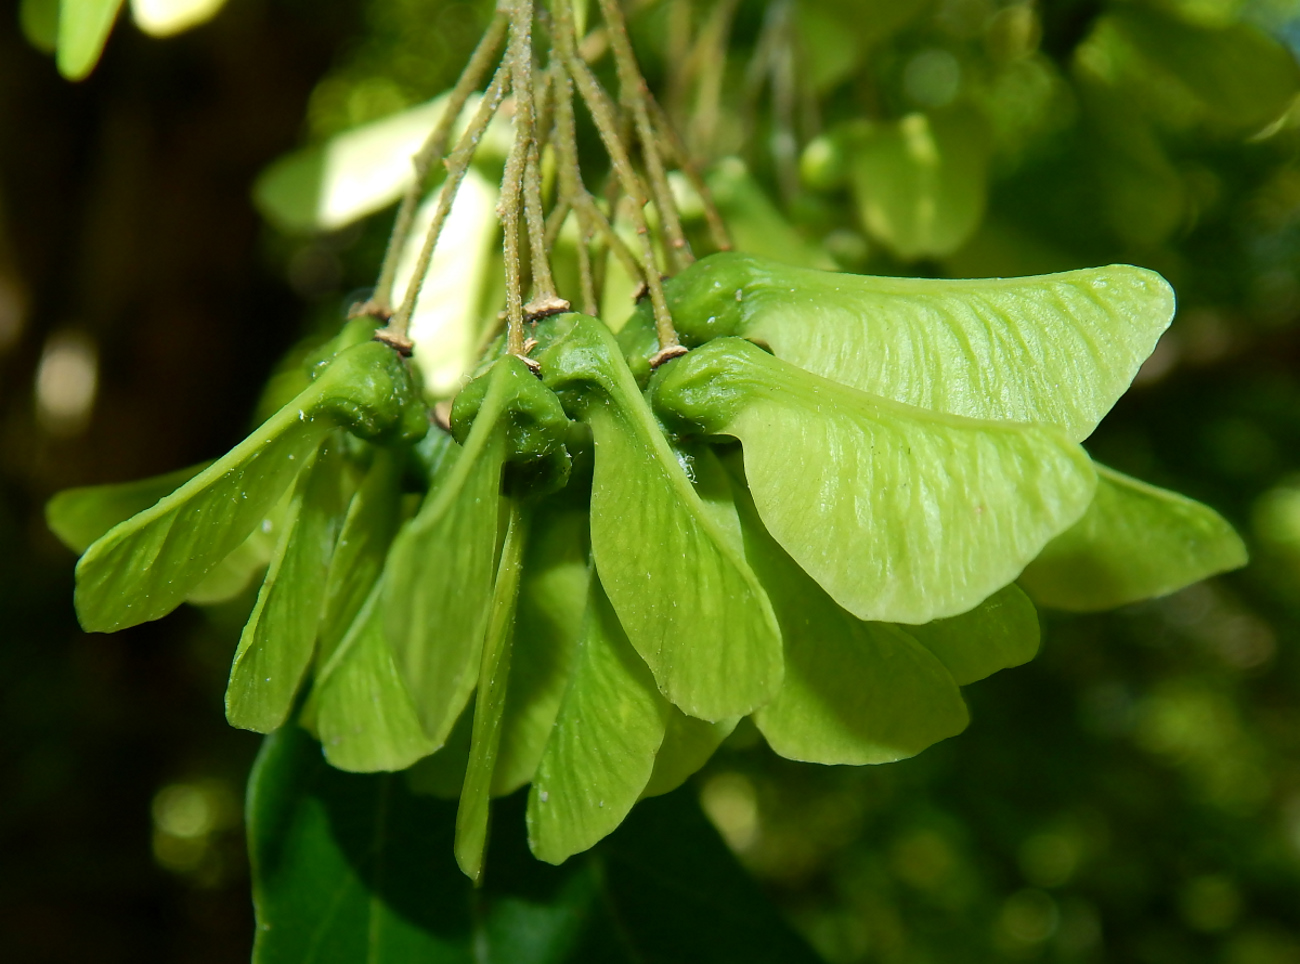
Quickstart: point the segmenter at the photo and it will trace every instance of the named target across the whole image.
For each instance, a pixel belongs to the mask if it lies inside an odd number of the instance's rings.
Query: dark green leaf
[[[267,739],[251,776],[248,813],[257,925],[254,964],[547,964],[738,964],[815,964],[816,957],[790,930],[705,820],[691,793],[684,791],[638,805],[626,823],[590,856],[572,860],[559,868],[533,860],[523,838],[522,794],[499,801],[484,887],[476,891],[451,861],[454,804],[410,794],[401,775],[351,775],[330,769],[303,731],[290,726]]]
[[[1246,548],[1230,524],[1211,508],[1173,492],[1149,485],[1098,464],[1099,486],[1087,513],[1073,526],[1051,541],[1020,577],[1023,585],[1040,605],[1075,611],[1102,610],[1174,591],[1216,573],[1241,567],[1247,563]]]

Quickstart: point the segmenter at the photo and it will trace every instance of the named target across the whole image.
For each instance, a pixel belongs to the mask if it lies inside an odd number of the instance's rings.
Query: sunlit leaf
[[[131,0],[132,15],[136,24],[143,32],[156,37],[168,37],[200,25],[212,19],[224,5],[227,0]]]
[[[123,0],[60,0],[56,60],[60,73],[69,80],[80,80],[88,76],[98,62]]]
[[[907,631],[939,659],[959,685],[966,685],[986,677],[1002,669],[1020,665],[1029,661],[1037,654],[1040,638],[1040,629],[1036,610],[1025,593],[1013,584],[1003,588],[966,613],[920,625],[906,627]]]
[[[859,620],[836,604],[781,548],[766,531],[742,482],[732,486],[747,557],[768,591],[783,632],[786,671],[781,690],[771,702],[756,712],[753,718],[775,752],[790,759],[827,764],[876,764],[906,758],[966,728],[968,717],[956,683],[940,661],[897,625]]]
[[[959,248],[977,228],[985,210],[987,190],[987,134],[978,115],[970,111],[952,111],[931,115],[913,112],[895,123],[875,125],[857,144],[850,164],[851,178],[863,223],[870,233],[906,260],[947,255]]]
[[[750,712],[774,694],[781,676],[780,636],[766,596],[743,559],[710,518],[641,395],[608,330],[594,319],[568,314],[556,322],[557,340],[540,356],[545,383],[560,392],[570,413],[590,424],[595,442],[595,463],[591,505],[592,553],[602,583],[634,648],[648,664],[661,691],[686,714],[713,721]]]
[[[414,178],[413,158],[439,121],[450,95],[444,93],[430,101],[336,135],[321,144],[295,151],[276,160],[259,175],[252,193],[261,214],[283,229],[300,232],[333,231],[387,206],[398,199]],[[499,152],[499,141],[509,138],[507,121],[496,120],[485,140],[486,154]],[[456,126],[463,125],[478,107],[479,96],[471,96]]]
[[[414,407],[409,375],[395,352],[375,341],[351,347],[328,365],[312,384],[227,454],[147,510],[114,527],[88,549],[77,565],[77,614],[85,630],[109,632],[161,617],[176,607],[227,556],[259,526],[324,437],[340,425],[364,437],[408,436],[428,429],[423,411]]]
[[[741,255],[719,254],[701,260],[669,282],[668,293],[682,339],[693,346],[718,335],[738,335],[768,346],[779,358],[829,379],[906,404],[967,417],[1048,423],[1059,427],[1074,441],[1085,439],[1128,386],[1173,316],[1174,300],[1168,284],[1155,272],[1123,265],[1015,279],[945,280],[859,276],[797,269]]]
[[[454,394],[474,362],[480,340],[482,291],[497,234],[495,212],[498,190],[482,175],[470,168],[458,189],[411,318],[409,335],[414,344],[414,357],[423,375],[425,390],[431,397],[442,398]],[[441,192],[436,192],[417,209],[409,242],[396,266],[395,289],[397,297],[403,297],[409,285]]]
[[[423,730],[416,704],[399,672],[385,634],[383,606],[384,580],[377,582],[349,630],[324,666],[319,670],[306,713],[330,764],[340,769],[358,772],[390,771],[404,769],[436,750],[442,741],[430,740]]]
[[[488,806],[500,742],[505,705],[509,697],[507,686],[510,671],[515,615],[524,550],[527,538],[528,518],[512,501],[495,581],[482,655],[472,728],[470,752],[457,815],[455,849],[458,866],[475,883],[481,878],[488,831]]]
[[[570,682],[529,792],[528,821],[530,848],[539,859],[557,864],[588,848],[617,828],[634,805],[650,779],[672,707],[660,694],[648,669],[629,642],[598,580],[592,580],[590,595]]]
[[[728,435],[741,440],[748,483],[765,526],[786,551],[842,606],[861,619],[918,624],[964,612],[1014,579],[1047,541],[1078,519],[1090,502],[1096,479],[1086,454],[1050,427],[964,419],[903,405],[831,382],[776,359],[745,340],[717,339],[661,367],[652,390],[656,406],[707,434]]]
[[[324,604],[326,581],[344,509],[340,444],[327,439],[299,480],[285,516],[279,537],[255,605],[243,629],[233,662],[226,694],[226,719],[234,726],[265,733],[282,726],[293,708],[295,695],[312,659]]]
[[[1080,521],[1051,541],[1023,573],[1021,582],[1039,604],[1060,609],[1086,611],[1106,609],[1174,591],[1216,573],[1238,568],[1247,563],[1246,547],[1228,522],[1207,506],[1168,490],[1152,486],[1097,464],[1099,483],[1093,502]]]
[[[500,749],[493,778],[493,795],[506,795],[531,780],[550,736],[567,684],[586,604],[590,571],[586,544],[587,513],[543,505],[536,513],[520,586],[511,664]]]

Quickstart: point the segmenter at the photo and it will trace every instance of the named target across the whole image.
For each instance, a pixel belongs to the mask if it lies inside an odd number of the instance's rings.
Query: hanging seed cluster
[[[491,26],[416,164],[419,175],[444,158],[448,177],[410,289],[393,309],[394,255],[410,230],[420,185],[404,200],[375,296],[307,366],[304,389],[222,459],[156,480],[61,494],[49,507],[52,527],[80,552],[75,603],[85,629],[109,632],[161,617],[185,601],[213,600],[265,563],[265,575],[233,661],[226,708],[232,724],[267,733],[294,720],[315,734],[332,765],[349,771],[408,770],[414,788],[460,796],[456,856],[471,878],[481,875],[490,799],[529,784],[528,830],[535,855],[558,863],[614,830],[638,799],[680,786],[747,715],[779,755],[822,764],[874,764],[907,757],[966,726],[960,686],[1034,656],[1039,624],[1028,595],[1065,608],[1101,608],[1161,593],[1245,561],[1240,540],[1211,509],[1096,465],[1079,446],[1127,387],[1173,315],[1172,293],[1158,274],[1124,265],[1025,279],[950,281],[863,277],[796,269],[725,251],[695,262],[681,230],[665,173],[673,142],[638,72],[616,2],[600,0],[620,79],[617,103],[583,61],[570,5],[558,0],[542,22],[520,1]],[[455,400],[447,427],[433,421],[412,369],[407,324],[458,182],[487,124],[511,94],[516,130],[501,195],[506,271],[505,327]],[[576,165],[575,90],[604,142],[641,250],[624,245]],[[646,297],[617,335],[594,315],[603,261],[613,256],[644,283]],[[579,223],[579,314],[557,290],[548,265],[550,245],[569,216]],[[459,143],[447,153],[452,121],[486,78],[503,42],[507,49]],[[556,196],[548,212],[540,186],[542,148],[559,158]],[[532,32],[540,22],[551,36],[547,63],[537,65]]]

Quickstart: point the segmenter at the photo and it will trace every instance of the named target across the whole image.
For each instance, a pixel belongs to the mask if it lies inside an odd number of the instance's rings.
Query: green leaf
[[[184,598],[187,603],[200,606],[214,605],[234,599],[248,589],[257,575],[267,567],[275,547],[275,536],[283,522],[283,515],[289,500],[283,496],[247,538],[209,572]]]
[[[594,319],[568,314],[555,323],[556,338],[540,358],[546,384],[558,390],[569,412],[590,424],[596,447],[591,503],[592,551],[597,571],[633,647],[648,664],[663,695],[690,716],[713,721],[748,713],[768,700],[779,686],[781,674],[780,636],[768,601],[754,574],[708,514],[641,395],[607,328]]]
[[[20,0],[19,9],[19,24],[26,39],[35,49],[45,54],[53,54],[56,50],[58,38],[60,0]]]
[[[528,809],[529,842],[535,857],[555,865],[590,847],[618,827],[646,788],[655,766],[655,756],[663,740],[671,706],[657,691],[653,677],[627,638],[598,580],[594,578],[571,679],[529,792]]]
[[[500,420],[500,392],[490,396],[496,411],[484,410],[446,477],[430,490],[418,514],[401,529],[391,549],[385,571],[384,610],[385,633],[429,739],[436,748],[443,743],[477,683],[483,636],[490,600],[497,541],[499,491],[506,450],[505,426]]]
[[[624,827],[601,844],[595,854],[554,867],[531,858],[523,835],[522,794],[499,801],[484,887],[475,890],[450,859],[454,804],[411,794],[400,775],[349,775],[326,766],[313,742],[297,727],[287,727],[266,739],[249,782],[248,826],[257,925],[253,964],[409,964],[572,964],[688,961],[694,964],[814,964],[817,958],[795,935],[709,825],[692,794],[684,791],[638,805]]]
[[[779,358],[831,380],[905,404],[966,417],[1048,423],[1059,427],[1075,442],[1087,437],[1126,389],[1172,318],[1175,300],[1167,283],[1153,271],[1121,265],[1017,279],[940,280],[860,276],[795,269],[741,255],[717,254],[697,262],[668,283],[669,302],[684,342],[693,346],[720,335],[740,335],[770,348]]]
[[[88,549],[77,565],[76,608],[85,630],[110,632],[162,617],[180,604],[192,590],[262,522],[325,436],[339,425],[366,439],[417,439],[428,428],[422,408],[415,399],[409,374],[396,352],[373,340],[345,350],[326,367],[313,383],[230,452],[151,507],[113,528]]]
[[[834,269],[834,261],[822,247],[804,238],[773,204],[739,158],[731,157],[721,161],[708,172],[707,185],[732,237],[734,249],[757,256],[774,258],[788,264],[817,269]]]
[[[1171,491],[1152,486],[1097,464],[1099,483],[1094,500],[1080,521],[1051,541],[1021,575],[1021,582],[1038,604],[1073,611],[1095,611],[1169,593],[1214,574],[1246,565],[1247,549],[1229,523],[1209,507]]]
[[[877,764],[906,758],[964,729],[969,719],[956,683],[940,661],[897,625],[861,621],[839,606],[768,535],[742,482],[732,487],[748,559],[767,589],[780,623],[785,645],[785,679],[777,697],[754,714],[755,722],[775,752],[789,759],[828,764]]]
[[[1097,484],[1088,457],[1051,427],[972,420],[926,411],[863,393],[795,368],[741,339],[717,339],[661,367],[651,388],[656,407],[708,434],[733,436],[741,440],[748,483],[767,531],[836,602],[860,619],[917,624],[965,612],[1015,578],[1047,541],[1081,517]]]
[[[442,741],[430,740],[422,727],[416,703],[399,672],[386,636],[383,607],[384,577],[377,582],[343,640],[319,672],[304,715],[320,739],[325,758],[336,768],[356,772],[394,771],[404,769],[438,749]]]
[[[80,80],[88,76],[98,62],[123,0],[60,0],[56,62],[60,73],[69,80]]]
[[[372,463],[350,502],[329,566],[324,592],[324,607],[319,636],[318,662],[323,665],[333,653],[353,623],[382,572],[387,553],[400,524],[404,462],[398,451],[375,446],[372,451]]]
[[[535,512],[521,580],[501,745],[493,777],[493,796],[508,795],[532,779],[554,725],[568,683],[586,604],[590,571],[587,548],[587,513],[543,503]]]
[[[1002,669],[1020,665],[1034,658],[1040,643],[1040,629],[1036,610],[1027,596],[1014,584],[1003,588],[966,613],[920,625],[908,627],[908,632],[940,660],[959,685],[966,685],[986,677]]]
[[[340,441],[326,440],[298,481],[269,568],[252,611],[244,627],[234,659],[225,698],[227,720],[234,726],[265,733],[283,726],[293,707],[295,696],[312,658],[324,603],[326,582],[344,508]]]
[[[81,553],[115,525],[152,506],[210,465],[209,461],[158,476],[130,482],[75,488],[61,491],[49,500],[45,509],[47,525],[63,544],[76,553]]]
[[[740,718],[734,717],[713,723],[687,716],[675,707],[670,707],[663,740],[656,754],[652,774],[641,794],[642,799],[663,795],[676,789],[705,765],[718,747],[733,731]]]
[[[290,725],[267,738],[249,779],[248,828],[257,924],[253,964],[355,964],[404,964],[416,960],[433,964],[470,964],[474,959],[471,949],[472,921],[467,884],[451,862],[453,805],[407,794],[398,775],[362,776],[341,773],[326,764],[314,742],[301,730]]]
[[[913,112],[895,123],[877,125],[857,144],[851,163],[852,182],[862,221],[868,231],[905,260],[945,256],[957,250],[975,231],[983,217],[987,194],[988,138],[981,119],[973,110],[955,110],[932,115]]]
[[[469,878],[477,883],[482,877],[484,852],[487,844],[489,798],[500,744],[504,711],[507,700],[515,615],[528,522],[516,502],[512,501],[496,576],[481,662],[468,763],[457,816],[455,850],[458,865]]]

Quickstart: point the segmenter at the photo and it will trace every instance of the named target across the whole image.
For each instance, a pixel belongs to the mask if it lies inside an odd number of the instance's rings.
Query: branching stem
[[[419,152],[412,158],[414,177],[402,199],[388,244],[374,293],[364,308],[365,312],[386,319],[392,312],[392,297],[398,263],[407,242],[426,180],[434,162],[443,156],[452,131],[470,96],[478,88],[500,48],[508,22],[504,12],[497,12],[448,97],[443,113]]]

